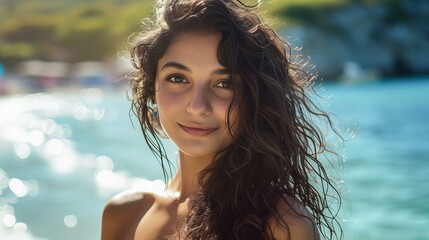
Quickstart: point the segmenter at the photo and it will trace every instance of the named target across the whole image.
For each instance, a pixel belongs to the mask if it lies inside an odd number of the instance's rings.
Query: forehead
[[[212,33],[190,32],[184,32],[173,38],[164,55],[160,60],[160,62],[169,61],[173,60],[176,61],[198,61],[202,64],[206,62],[218,62],[217,55],[217,51],[219,44],[220,40],[222,36],[220,33]]]
[[[191,31],[189,32],[185,32],[177,34],[179,35],[174,36],[171,42],[169,47],[173,47],[173,45],[186,45],[191,43],[195,43],[208,45],[212,45],[215,47],[217,47],[221,38],[222,34],[220,33],[205,32],[197,31]]]

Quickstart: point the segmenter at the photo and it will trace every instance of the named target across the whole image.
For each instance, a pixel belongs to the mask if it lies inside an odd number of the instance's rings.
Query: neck
[[[196,157],[187,155],[180,151],[179,152],[179,165],[178,170],[168,186],[169,192],[170,190],[179,201],[184,201],[197,192],[200,188],[199,180],[198,177],[200,172],[208,166],[209,166],[212,160],[212,156],[206,157]]]

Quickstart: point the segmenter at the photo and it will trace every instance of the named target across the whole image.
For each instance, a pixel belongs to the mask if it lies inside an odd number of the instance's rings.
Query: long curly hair
[[[136,70],[131,78],[132,100],[132,110],[139,120],[146,142],[161,163],[166,181],[171,174],[171,166],[159,137],[166,137],[157,118],[153,118],[156,72],[158,61],[163,55],[171,42],[180,34],[191,31],[222,34],[217,53],[219,62],[229,71],[232,80],[234,96],[227,113],[229,115],[234,106],[238,110],[237,130],[233,132],[230,121],[226,123],[234,137],[233,143],[216,155],[216,160],[199,174],[201,189],[193,198],[191,209],[185,220],[178,227],[179,237],[185,239],[273,239],[272,232],[267,227],[269,218],[279,214],[276,208],[278,202],[282,199],[289,203],[285,196],[290,196],[301,202],[307,209],[322,235],[326,239],[342,238],[342,230],[336,218],[341,203],[339,191],[325,169],[319,157],[330,151],[322,132],[314,122],[314,118],[323,119],[333,129],[330,117],[318,107],[308,94],[317,75],[308,71],[305,62],[296,60],[289,45],[253,11],[253,7],[247,6],[238,1],[230,0],[166,0],[157,7],[157,18],[155,22],[146,21],[145,28],[135,37],[131,53],[132,62]],[[331,206],[334,199],[337,208]]]

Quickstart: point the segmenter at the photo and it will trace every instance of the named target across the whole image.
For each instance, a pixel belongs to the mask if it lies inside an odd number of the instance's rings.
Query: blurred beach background
[[[136,118],[130,114],[126,76],[132,69],[127,58],[129,36],[138,31],[142,19],[153,15],[154,0],[90,0],[56,0],[0,0],[0,239],[11,240],[48,239],[52,240],[99,239],[103,205],[116,193],[129,188],[147,188],[164,185],[160,166],[145,144]],[[334,114],[336,124],[347,140],[337,147],[344,160],[338,167],[343,203],[340,219],[346,240],[373,240],[388,239],[429,240],[429,24],[429,0],[277,0],[263,2],[261,9],[293,47],[302,47],[301,53],[308,56],[319,72],[318,93],[326,98],[322,103],[326,110]],[[173,162],[176,158],[176,150],[171,142],[165,139],[166,150]]]

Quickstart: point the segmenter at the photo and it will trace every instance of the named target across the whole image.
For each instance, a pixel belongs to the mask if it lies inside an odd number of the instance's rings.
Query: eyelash
[[[175,84],[179,84],[188,83],[188,81],[184,76],[175,74],[174,75],[170,75],[166,77],[166,80],[170,82]],[[232,82],[229,80],[223,80],[213,85],[216,87],[217,87],[225,89],[231,89],[232,87]],[[177,79],[178,78],[181,80],[179,81],[174,80],[172,79]],[[228,86],[222,86],[225,85],[225,84]],[[220,84],[221,86],[219,86]]]
[[[178,84],[179,83],[186,83],[188,82],[185,77],[184,77],[180,75],[169,75],[166,79],[166,80],[171,82],[174,83]],[[174,78],[179,78],[182,80],[180,81],[171,80]]]
[[[226,84],[228,86],[220,86],[220,88],[230,89],[234,86],[232,86],[232,82],[229,80],[224,80],[222,81],[221,81],[214,86],[219,87],[217,86],[221,84],[222,85]]]

